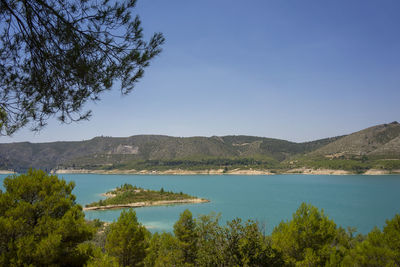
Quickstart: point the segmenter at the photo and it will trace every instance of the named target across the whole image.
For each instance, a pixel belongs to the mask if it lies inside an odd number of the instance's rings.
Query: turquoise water
[[[344,227],[351,226],[357,227],[358,231],[362,233],[367,233],[375,226],[382,228],[386,219],[392,218],[396,213],[400,213],[400,175],[372,176],[351,175],[341,176],[319,175],[298,175],[244,176],[224,175],[208,176],[196,175],[192,176],[162,175],[106,175],[84,174],[64,174],[59,176],[69,181],[75,181],[76,185],[74,193],[77,197],[77,202],[83,205],[101,199],[100,194],[116,187],[124,183],[129,183],[146,188],[171,190],[175,192],[183,192],[200,197],[210,199],[211,203],[139,208],[136,210],[139,220],[153,231],[170,231],[182,212],[186,209],[190,209],[194,216],[212,212],[221,213],[223,221],[239,217],[243,219],[252,219],[257,220],[265,224],[269,233],[282,220],[290,219],[292,215],[302,202],[310,203],[321,209],[339,225]],[[86,215],[88,219],[98,218],[105,221],[112,221],[118,218],[120,210],[110,210],[108,211],[87,211]],[[0,175],[1,184],[6,175]]]

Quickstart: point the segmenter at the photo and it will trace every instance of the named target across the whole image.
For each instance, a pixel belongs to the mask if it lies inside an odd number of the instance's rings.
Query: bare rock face
[[[130,145],[126,145],[120,144],[115,148],[113,149],[112,154],[130,154],[137,155],[139,152],[139,147],[137,146]]]

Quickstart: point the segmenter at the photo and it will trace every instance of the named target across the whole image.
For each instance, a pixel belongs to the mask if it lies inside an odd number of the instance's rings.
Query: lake
[[[109,175],[85,174],[63,174],[58,176],[68,181],[75,181],[76,186],[73,192],[77,197],[77,202],[83,205],[104,198],[99,195],[127,182],[145,188],[159,190],[162,186],[166,191],[182,192],[211,200],[211,203],[139,208],[135,209],[139,220],[153,232],[158,231],[171,231],[174,223],[178,220],[180,213],[187,209],[191,211],[195,217],[202,214],[221,213],[223,222],[237,217],[256,220],[266,225],[268,234],[282,220],[291,219],[292,215],[302,202],[310,203],[321,209],[339,225],[344,227],[351,226],[356,227],[358,231],[365,234],[371,230],[374,226],[383,227],[386,219],[391,219],[396,213],[400,213],[400,175],[369,176],[355,175],[269,175],[251,176],[229,175]],[[85,212],[88,219],[98,218],[105,221],[112,221],[117,219],[121,210],[109,210],[107,211],[89,211]],[[1,189],[3,179],[8,175],[0,175]]]

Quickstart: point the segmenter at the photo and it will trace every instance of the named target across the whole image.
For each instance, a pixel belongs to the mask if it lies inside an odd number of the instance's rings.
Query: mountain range
[[[123,169],[153,169],[158,170],[179,168],[188,169],[245,168],[273,169],[277,170],[303,167],[349,169],[359,172],[371,168],[400,169],[400,124],[396,122],[374,126],[348,135],[322,139],[310,142],[297,143],[284,140],[261,137],[247,136],[176,137],[157,135],[140,135],[122,138],[106,137],[96,137],[90,140],[67,142],[34,143],[26,142],[0,144],[0,170],[8,170],[23,171],[29,168],[39,168],[47,170],[66,169],[96,169],[100,170]]]

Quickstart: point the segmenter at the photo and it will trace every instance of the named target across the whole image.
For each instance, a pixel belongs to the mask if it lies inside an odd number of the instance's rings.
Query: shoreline
[[[273,175],[292,174],[315,175],[400,175],[400,169],[392,170],[372,169],[360,174],[344,170],[324,169],[296,168],[280,172],[273,172],[269,170],[240,169],[236,169],[225,171],[223,169],[201,170],[191,170],[171,169],[163,171],[149,170],[144,170],[138,171],[133,169],[131,170],[122,170],[118,169],[110,170],[100,170],[78,169],[62,169],[50,172],[53,174],[90,174],[113,175]],[[18,173],[6,170],[0,170],[0,174],[18,174]]]
[[[270,175],[275,174],[268,170],[251,170],[253,169],[248,170],[236,169],[229,171],[224,172],[224,169],[197,170],[193,170],[171,169],[163,171],[153,170],[143,170],[139,171],[134,169],[128,170],[122,170],[118,169],[110,170],[103,170],[73,169],[61,169],[54,172],[56,174],[123,174],[146,175],[223,175],[227,174],[238,175]]]
[[[201,170],[191,170],[171,169],[163,171],[148,170],[144,170],[138,171],[133,169],[131,170],[121,170],[117,169],[111,170],[103,170],[73,169],[61,169],[54,172],[56,174],[103,174],[107,175],[114,174],[146,175],[268,175],[291,174],[320,175],[396,175],[400,174],[400,170],[396,170],[388,171],[390,170],[371,169],[363,173],[359,174],[345,170],[323,169],[299,168],[295,168],[282,172],[278,173],[274,173],[269,170],[240,169],[236,169],[225,171],[223,169]]]
[[[16,172],[7,170],[0,170],[0,174],[18,174]]]
[[[174,200],[149,201],[139,202],[124,204],[120,204],[101,206],[87,207],[83,207],[83,211],[94,210],[108,210],[112,209],[131,208],[147,207],[154,206],[172,205],[179,204],[186,204],[205,203],[210,202],[210,200],[199,198],[193,198],[195,199]]]

